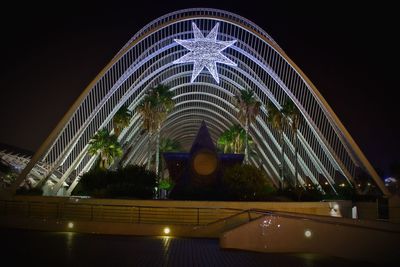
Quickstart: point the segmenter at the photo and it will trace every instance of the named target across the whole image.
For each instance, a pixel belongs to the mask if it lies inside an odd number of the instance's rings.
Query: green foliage
[[[241,123],[244,127],[245,131],[245,142],[244,140],[245,148],[245,160],[244,158],[245,163],[248,163],[249,155],[249,144],[248,140],[249,132],[250,125],[255,121],[260,111],[261,102],[257,100],[257,98],[253,91],[248,89],[246,90],[239,90],[240,94],[235,96],[236,100],[236,107],[239,111],[238,114],[238,118]]]
[[[300,186],[294,187],[288,187],[281,191],[279,191],[279,195],[283,197],[287,198],[288,201],[311,201],[334,200],[355,200],[356,196],[356,190],[348,185],[344,186],[336,186],[335,189],[337,194],[329,187],[324,188],[326,194],[324,194],[314,186],[308,186],[304,188]]]
[[[265,175],[263,171],[251,165],[236,165],[224,171],[223,182],[227,195],[230,199],[247,201],[256,200],[261,200],[266,198],[275,192],[275,189]]]
[[[134,198],[149,199],[153,198],[155,192],[154,188],[157,186],[155,173],[147,170],[142,166],[132,165],[125,168],[115,171],[100,169],[95,169],[84,174],[81,178],[78,189],[74,191],[75,194],[88,195],[95,197],[120,198]]]
[[[269,102],[267,106],[267,111],[268,115],[267,120],[271,125],[271,126],[281,134],[283,130],[284,122],[284,120],[282,112],[273,104]]]
[[[300,118],[301,114],[297,107],[291,99],[288,99],[283,105],[282,109],[282,113],[285,119],[285,123],[290,126],[293,132],[296,133],[298,129],[300,121]]]
[[[170,91],[170,87],[166,85],[160,84],[158,85],[152,89],[152,93],[155,98],[156,98],[157,106],[158,111],[167,114],[172,110],[175,105],[174,101],[172,99],[174,95],[172,91]]]
[[[284,189],[279,191],[277,195],[282,199],[285,201],[320,201],[324,199],[328,195],[323,195],[317,188],[311,187],[304,188],[300,186],[296,186],[298,187],[288,187]]]
[[[90,155],[95,155],[99,154],[100,156],[99,166],[101,169],[105,169],[111,166],[115,159],[121,156],[123,152],[122,148],[117,139],[117,135],[111,135],[107,129],[101,129],[92,138],[89,143],[89,149],[88,151]]]
[[[13,170],[11,167],[0,162],[0,187],[3,183],[9,185],[18,177],[18,173],[13,171]]]
[[[174,183],[173,181],[168,178],[164,178],[159,181],[159,186],[158,184],[159,189],[163,189],[169,191],[173,188],[175,184]]]
[[[150,90],[149,92],[138,105],[137,110],[143,117],[143,128],[151,134],[160,127],[161,124],[165,119],[168,114],[173,108],[175,104],[172,98],[174,94],[173,93],[168,86],[160,84]]]
[[[160,153],[169,152],[177,152],[182,151],[182,147],[179,141],[167,138],[163,138],[160,142]],[[159,169],[161,172],[160,171],[159,175],[162,181],[164,178],[165,170],[167,169],[164,157],[161,157],[159,163]],[[159,186],[162,190],[166,188],[161,188],[161,180],[160,182],[160,186]],[[155,157],[155,155],[152,161],[156,162]],[[172,181],[169,182],[172,183]],[[168,189],[166,189],[166,190],[170,190]]]
[[[113,121],[114,133],[117,137],[125,127],[129,126],[130,121],[132,117],[132,114],[130,110],[129,110],[127,106],[122,106],[116,113],[113,118]]]
[[[327,194],[323,196],[324,199],[328,199],[351,200],[355,200],[356,196],[356,191],[355,187],[351,187],[350,185],[346,184],[343,185],[345,186],[338,185],[340,186],[335,186],[335,191],[336,189],[337,194],[331,191],[327,193]]]
[[[245,134],[246,136],[245,130],[239,125],[238,124],[231,126],[229,129],[222,133],[217,142],[219,149],[223,150],[224,153],[234,153],[236,154],[243,153],[244,149],[245,141]],[[248,139],[249,145],[253,143],[251,139],[251,138]]]
[[[156,168],[158,173],[159,163],[159,145],[161,124],[163,123],[167,116],[170,111],[174,108],[175,104],[172,98],[174,95],[168,86],[160,84],[153,88],[149,92],[139,104],[136,110],[141,114],[143,121],[142,127],[148,132],[149,136],[149,146],[147,166],[150,170],[151,154],[151,141],[153,133],[156,133],[157,140],[156,155]]]
[[[246,117],[250,121],[254,121],[255,117],[258,115],[261,104],[257,99],[254,94],[254,91],[248,90],[240,90],[240,94],[236,96],[236,105],[239,109],[239,120],[245,123],[246,119]]]
[[[168,138],[162,138],[160,142],[160,152],[177,152],[182,151],[182,147],[179,141]]]

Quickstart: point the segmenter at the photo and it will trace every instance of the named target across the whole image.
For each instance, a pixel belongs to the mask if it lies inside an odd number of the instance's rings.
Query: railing
[[[307,221],[315,223],[362,229],[400,234],[400,225],[398,224],[385,221],[371,220],[356,220],[348,218],[301,214],[298,214],[287,212],[272,211],[260,209],[246,209],[248,210],[243,210],[234,214],[211,222],[196,229],[196,230],[203,229],[210,231],[210,228],[214,228],[217,232],[222,233],[263,217],[267,217],[272,218],[272,217],[290,219],[306,222]]]
[[[31,218],[49,219],[65,221],[85,221],[126,223],[147,224],[156,224],[189,225],[204,226],[211,223],[236,214],[244,210],[229,208],[183,207],[165,207],[149,206],[127,205],[115,205],[84,203],[43,202],[28,201],[2,200],[0,203],[0,216],[9,216]]]
[[[283,212],[268,211],[259,209],[250,209],[245,211],[249,214],[249,221],[257,219],[263,216],[281,217],[282,218],[298,220],[305,221],[311,221],[315,223],[326,224],[349,227],[360,228],[379,231],[396,233],[400,233],[400,225],[386,221],[372,220],[357,220],[348,218],[338,217],[322,216],[314,215],[298,214]]]

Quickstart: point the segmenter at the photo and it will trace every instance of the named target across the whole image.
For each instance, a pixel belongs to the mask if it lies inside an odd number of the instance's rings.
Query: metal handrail
[[[396,233],[400,233],[400,225],[389,222],[383,222],[388,226],[396,227],[399,228],[395,230],[391,229],[368,226],[361,224],[362,220],[356,219],[346,219],[339,217],[331,217],[315,215],[298,214],[285,212],[278,212],[270,211],[259,209],[250,209],[244,212],[249,212],[261,214],[265,215],[274,216],[299,220],[306,220],[320,223],[331,224],[340,226],[344,226],[357,228],[361,228],[373,230]],[[352,223],[338,220],[351,220],[354,222]],[[367,223],[371,223],[374,221],[364,221]]]
[[[370,226],[364,225],[361,220],[352,220],[353,224],[345,221],[337,221],[340,220],[351,220],[342,218],[317,215],[300,214],[287,212],[279,212],[267,210],[259,209],[248,209],[240,212],[227,217],[223,218],[217,220],[201,226],[201,228],[207,228],[217,224],[222,223],[226,224],[230,220],[247,213],[248,215],[247,220],[235,226],[236,227],[258,219],[262,216],[252,217],[251,214],[254,213],[266,216],[273,216],[286,218],[307,221],[311,221],[319,223],[329,224],[338,226],[342,226],[358,228],[399,234],[400,232],[400,225],[388,222],[385,222],[386,228]],[[363,223],[373,223],[373,221],[364,221]],[[394,227],[398,229],[390,229],[387,227]]]

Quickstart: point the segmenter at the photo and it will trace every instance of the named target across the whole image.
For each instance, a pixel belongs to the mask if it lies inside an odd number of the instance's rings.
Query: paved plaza
[[[1,254],[9,259],[13,259],[13,266],[19,266],[23,264],[49,266],[175,266],[235,266],[292,267],[300,267],[304,266],[311,267],[322,266],[327,267],[331,266],[352,267],[358,266],[369,267],[374,265],[365,263],[311,254],[279,254],[261,253],[220,249],[217,239],[190,239],[167,237],[149,237],[82,234],[67,232],[47,232],[7,229],[0,229],[1,241]]]

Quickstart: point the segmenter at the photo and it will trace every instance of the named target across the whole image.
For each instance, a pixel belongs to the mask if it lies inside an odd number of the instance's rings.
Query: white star
[[[233,45],[237,40],[229,41],[217,41],[217,37],[219,25],[219,23],[216,24],[209,34],[205,37],[193,21],[192,25],[194,36],[194,40],[184,40],[174,39],[174,41],[178,43],[190,51],[190,52],[178,59],[173,62],[174,64],[192,62],[194,63],[193,71],[191,79],[192,83],[205,67],[209,70],[209,71],[218,84],[219,83],[219,79],[216,62],[221,63],[231,66],[236,66],[238,65],[220,52]]]

